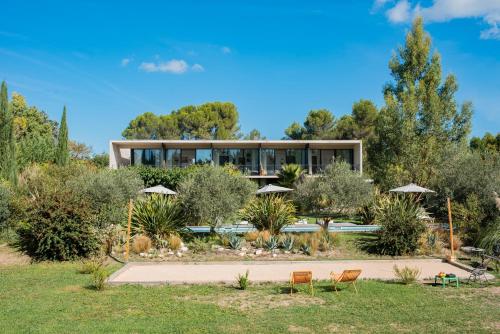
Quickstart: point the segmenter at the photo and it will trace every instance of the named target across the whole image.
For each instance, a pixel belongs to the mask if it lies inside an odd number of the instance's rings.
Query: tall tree
[[[130,122],[128,127],[123,131],[122,135],[128,139],[232,139],[240,137],[238,122],[239,117],[235,104],[224,102],[212,102],[196,106],[191,105],[183,107],[167,115],[162,115],[158,116],[150,112],[140,115]]]
[[[495,136],[487,131],[482,138],[478,137],[473,137],[470,141],[470,147],[473,151],[486,152],[500,152],[500,132]]]
[[[466,139],[470,131],[472,108],[471,103],[464,103],[459,112],[454,95],[458,88],[454,75],[448,75],[442,83],[440,55],[435,51],[431,56],[431,40],[428,34],[424,31],[422,18],[418,17],[413,23],[412,29],[407,33],[405,46],[400,48],[390,61],[389,66],[394,81],[384,88],[385,105],[377,118],[375,129],[375,137],[369,145],[368,156],[374,179],[385,188],[409,182],[416,182],[426,186],[436,175],[436,171],[443,157],[443,152],[452,145],[465,146]]]
[[[260,131],[256,129],[252,129],[247,135],[245,135],[243,139],[246,140],[265,140],[266,138],[266,137],[261,135]]]
[[[58,139],[56,155],[56,163],[61,166],[66,166],[69,162],[68,136],[68,131],[66,117],[67,112],[66,110],[66,106],[64,106],[63,113],[61,119],[58,136]]]
[[[10,110],[8,101],[7,84],[3,80],[0,91],[0,176],[16,184],[17,177],[16,152],[14,132],[14,119]]]
[[[334,135],[335,119],[332,113],[326,109],[321,109],[317,110],[311,110],[308,114],[302,126],[294,121],[285,131],[286,136],[290,139],[331,139]]]

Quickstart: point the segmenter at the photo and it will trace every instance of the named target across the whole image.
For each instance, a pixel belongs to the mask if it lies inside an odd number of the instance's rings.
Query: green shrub
[[[135,234],[146,234],[156,245],[161,239],[165,239],[174,234],[180,234],[185,232],[185,222],[182,207],[176,198],[159,194],[151,194],[153,195],[140,199],[135,203],[132,218],[132,226]]]
[[[212,243],[210,241],[205,238],[198,237],[194,237],[188,245],[189,249],[194,253],[201,253],[209,251],[211,248]]]
[[[293,223],[295,216],[295,208],[291,202],[278,195],[263,195],[255,198],[243,209],[241,210],[240,215],[241,218],[250,222],[256,228],[260,231],[267,230],[272,234],[276,235],[280,233],[281,229],[286,226]]]
[[[499,218],[483,231],[482,237],[480,243],[479,242],[480,247],[485,249],[489,254],[493,254],[496,256],[500,256],[500,218]]]
[[[249,276],[249,271],[247,270],[245,274],[238,274],[238,275],[236,279],[237,285],[241,290],[246,290],[248,287],[250,283]]]
[[[197,168],[189,177],[182,181],[179,187],[179,198],[184,209],[185,214],[190,224],[199,225],[208,225],[213,228],[236,217],[237,211],[246,204],[256,191],[256,184],[240,175],[235,175],[229,174],[221,167],[203,166]]]
[[[301,166],[296,164],[285,164],[287,165],[283,165],[278,173],[279,180],[278,182],[281,186],[285,187],[292,188],[294,185],[299,179],[303,173],[303,170]]]
[[[11,214],[10,205],[11,197],[11,193],[8,187],[0,180],[0,230],[7,228],[8,223],[7,225],[8,219],[9,219]]]
[[[283,237],[281,241],[281,247],[286,251],[292,251],[294,246],[294,237],[291,235],[287,235]]]
[[[104,262],[104,258],[100,257],[93,257],[83,261],[80,269],[79,272],[83,274],[90,274],[99,269],[103,266]]]
[[[310,244],[306,243],[301,243],[299,250],[303,253],[307,255],[312,255],[312,252]]]
[[[410,284],[415,283],[418,279],[421,273],[420,269],[417,268],[413,268],[406,266],[400,269],[396,264],[393,268],[395,276],[399,279],[398,280],[404,284]]]
[[[398,196],[385,203],[377,209],[376,223],[381,226],[377,243],[377,249],[380,254],[393,256],[409,254],[414,254],[418,248],[421,235],[425,232],[425,224],[419,218],[420,208],[416,203],[407,197],[402,197]]]
[[[173,190],[177,190],[180,183],[196,170],[197,166],[191,166],[187,168],[179,168],[179,167],[164,169],[166,168],[160,168],[145,166],[141,166],[139,167],[131,167],[131,169],[135,170],[143,181],[145,187],[151,187],[161,185]]]
[[[235,234],[231,234],[229,237],[229,245],[232,249],[237,250],[241,249],[243,243],[243,239]]]
[[[278,236],[274,235],[271,235],[265,243],[265,248],[271,251],[272,251],[278,248],[279,244],[279,241]]]
[[[108,277],[108,273],[107,268],[101,266],[101,267],[95,269],[92,273],[92,284],[95,289],[99,291],[101,291],[105,289],[106,285],[106,281]]]

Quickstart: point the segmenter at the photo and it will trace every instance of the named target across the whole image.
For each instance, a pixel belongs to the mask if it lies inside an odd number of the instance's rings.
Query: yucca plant
[[[277,236],[273,235],[269,237],[269,238],[265,243],[266,248],[271,251],[277,249],[279,244],[279,240]]]
[[[282,166],[279,172],[277,173],[279,178],[278,182],[281,186],[285,187],[292,188],[297,181],[298,181],[303,172],[303,170],[301,166],[296,164],[287,164]]]
[[[244,208],[240,212],[240,217],[243,219],[248,221],[254,225],[254,227],[261,231],[268,230],[271,234],[275,235],[279,234],[282,228],[287,225],[292,224],[295,217],[295,208],[291,201],[289,201],[277,195],[263,195],[255,198]]]
[[[181,206],[175,198],[159,194],[154,194],[149,197],[139,200],[135,205],[132,217],[132,226],[136,234],[145,234],[157,244],[161,239],[166,239],[171,235],[182,234],[185,230],[185,223]]]
[[[235,234],[231,234],[229,237],[229,245],[232,249],[237,250],[241,249],[243,243],[243,239]]]
[[[281,241],[281,247],[286,251],[290,251],[293,249],[294,243],[294,237],[291,235],[286,235]]]

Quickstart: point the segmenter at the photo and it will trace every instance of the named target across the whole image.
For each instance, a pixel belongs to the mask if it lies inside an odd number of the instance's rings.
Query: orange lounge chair
[[[333,272],[330,274],[333,286],[336,292],[338,293],[337,287],[337,284],[342,283],[352,283],[353,286],[357,294],[358,292],[355,283],[360,274],[361,274],[362,270],[358,269],[354,270],[345,270],[341,273],[340,274],[336,274]]]
[[[314,295],[312,280],[312,271],[295,271],[291,273],[290,282],[290,295],[292,295],[295,284],[308,284],[309,286],[311,295]]]

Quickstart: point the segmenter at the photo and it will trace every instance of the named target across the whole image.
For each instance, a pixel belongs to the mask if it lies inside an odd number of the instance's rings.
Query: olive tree
[[[239,174],[229,173],[222,167],[204,166],[196,170],[180,183],[178,190],[180,200],[189,224],[200,225],[208,225],[214,228],[224,222],[236,217],[238,210],[245,206],[254,194],[256,190],[256,184]]]
[[[297,206],[303,211],[323,216],[325,220],[324,228],[327,228],[329,223],[333,217],[352,213],[370,201],[373,193],[371,184],[367,183],[363,177],[357,172],[352,170],[350,165],[344,162],[338,162],[327,166],[323,175],[306,178],[299,183],[296,190],[293,195]]]

